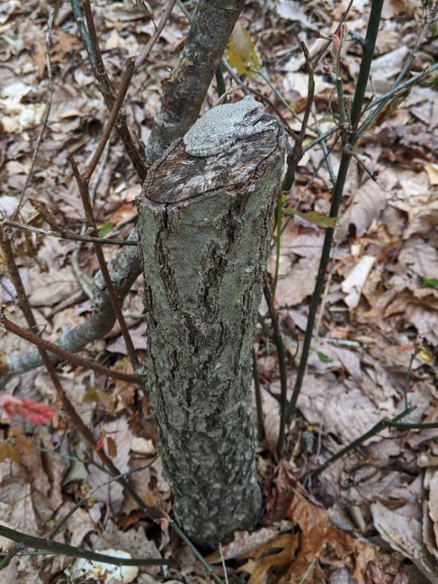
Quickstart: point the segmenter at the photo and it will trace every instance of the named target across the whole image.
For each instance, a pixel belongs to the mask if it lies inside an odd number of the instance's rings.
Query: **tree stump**
[[[265,114],[262,119],[270,125],[266,131],[236,140],[225,152],[201,158],[188,155],[182,142],[175,143],[151,169],[137,202],[139,216],[138,231],[143,261],[145,306],[148,338],[148,360],[144,382],[157,432],[165,474],[173,490],[175,518],[195,542],[209,548],[227,540],[236,529],[254,529],[261,511],[261,494],[256,475],[255,442],[251,395],[252,347],[268,254],[274,207],[284,166],[285,134],[277,120]]]

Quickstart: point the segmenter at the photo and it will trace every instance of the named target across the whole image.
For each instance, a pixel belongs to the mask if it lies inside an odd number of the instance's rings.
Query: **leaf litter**
[[[240,533],[223,550],[230,574],[245,573],[252,584],[273,579],[282,582],[342,582],[345,576],[369,583],[435,582],[438,529],[436,430],[397,433],[387,429],[328,468],[317,481],[307,481],[305,491],[298,481],[349,442],[361,436],[383,417],[391,417],[401,410],[411,353],[402,350],[422,335],[426,349],[413,360],[408,398],[418,406],[410,421],[437,422],[436,359],[438,307],[436,283],[438,199],[436,163],[438,98],[435,90],[424,84],[415,87],[381,127],[363,138],[358,149],[369,167],[380,170],[378,187],[358,164],[350,170],[337,232],[334,254],[302,394],[298,401],[299,416],[289,428],[292,458],[277,465],[273,459],[278,432],[279,375],[275,348],[260,330],[257,335],[259,369],[263,383],[263,410],[266,440],[260,444],[260,470],[266,498],[263,526],[252,534]],[[98,549],[122,550],[136,557],[171,553],[186,560],[185,566],[164,576],[159,568],[140,568],[137,582],[207,579],[189,551],[145,519],[116,483],[106,484],[109,476],[98,469],[61,411],[44,426],[34,426],[24,419],[14,419],[15,431],[47,451],[27,449],[28,441],[21,443],[20,459],[0,463],[0,522],[28,534],[47,535],[49,526],[61,520],[78,500],[85,500],[58,531],[57,540]],[[63,227],[79,231],[85,219],[67,159],[72,154],[83,168],[97,144],[107,113],[80,44],[67,2],[62,2],[55,21],[52,56],[54,85],[51,115],[27,195],[45,203]],[[1,207],[10,215],[25,183],[48,92],[44,39],[47,16],[42,5],[33,0],[24,4],[4,3],[0,8],[2,55],[0,89],[1,130],[7,139],[0,147]],[[155,436],[145,399],[139,412],[133,402],[134,387],[65,365],[61,377],[72,402],[123,471],[145,468],[132,475],[131,482],[145,499],[161,500],[167,512],[171,509],[170,492],[155,454]],[[297,40],[299,32],[314,56],[324,43],[317,31],[332,32],[347,4],[312,3],[312,12],[298,3],[283,1],[272,7],[256,2],[247,5],[242,23],[251,36],[272,80],[295,111],[303,111],[307,92],[307,76]],[[34,240],[17,248],[17,260],[38,321],[47,338],[55,339],[62,328],[87,318],[90,308],[70,268],[71,242],[44,239],[42,245]],[[322,244],[323,230],[295,216],[290,219],[281,240],[280,273],[276,298],[289,358],[288,385],[291,394],[300,344]],[[177,57],[188,25],[175,13],[151,58],[153,78],[141,72],[134,79],[126,109],[137,134],[145,142],[160,95],[160,83]],[[372,75],[374,89],[385,91],[398,73],[415,38],[420,4],[412,0],[386,2]],[[131,202],[141,188],[133,171],[126,172],[126,159],[119,143],[114,139],[96,191],[96,212],[100,225],[112,223],[114,236],[126,238],[135,217]],[[116,79],[127,56],[134,55],[153,31],[153,24],[137,6],[93,4],[110,75]],[[299,213],[327,211],[331,187],[328,173],[319,167],[321,155],[314,149],[301,161],[289,208],[300,199]],[[55,576],[74,568],[71,559],[38,555],[17,557],[3,573],[11,582],[57,581]],[[7,391],[17,399],[57,404],[46,373],[32,372],[10,382]],[[115,330],[106,339],[92,343],[85,353],[124,367],[124,350]],[[321,129],[332,101],[332,89],[321,69],[317,69],[315,107]],[[345,88],[352,90],[357,73],[357,48],[351,43],[344,58]],[[363,33],[369,3],[357,2],[346,21],[350,29]],[[89,280],[98,267],[92,252],[82,245],[79,264]],[[141,280],[137,282],[123,309],[141,312]],[[0,349],[3,353],[22,352],[25,342],[4,335]],[[6,278],[1,301],[19,322],[22,317],[11,301],[12,292]],[[135,344],[140,354],[146,355],[145,327],[139,325]],[[23,208],[23,220],[30,221],[35,212],[28,202]],[[426,50],[418,59],[418,66],[428,66],[431,57]],[[274,274],[275,255],[269,259],[269,273]],[[3,552],[11,548],[11,541],[2,539]],[[405,557],[414,563],[409,569],[402,563]],[[262,82],[256,74],[252,80],[256,87]],[[40,272],[44,261],[49,272]]]

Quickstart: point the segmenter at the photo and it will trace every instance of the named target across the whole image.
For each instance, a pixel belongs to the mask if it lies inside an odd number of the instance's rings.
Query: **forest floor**
[[[259,469],[266,503],[261,525],[253,534],[239,533],[222,550],[229,578],[254,584],[280,579],[283,583],[313,582],[387,584],[438,582],[438,429],[385,429],[335,462],[317,476],[312,474],[322,463],[383,420],[394,418],[408,406],[416,407],[402,422],[427,423],[438,422],[437,368],[438,322],[438,73],[413,86],[361,139],[347,179],[330,266],[297,412],[286,436],[290,455],[278,465],[275,455],[279,424],[280,375],[275,345],[261,327],[257,334],[257,361],[262,393],[264,436],[258,447]],[[0,582],[32,583],[37,582],[200,582],[212,580],[190,550],[167,526],[153,524],[93,460],[61,409],[42,425],[23,407],[9,424],[2,425],[0,453],[0,523],[28,535],[46,537],[79,500],[83,502],[61,526],[55,540],[114,555],[120,551],[137,558],[176,558],[179,568],[137,567],[124,576],[121,568],[100,568],[58,555],[17,555],[0,574]],[[72,156],[83,170],[95,151],[108,114],[79,37],[69,2],[58,1],[51,36],[51,85],[46,64],[47,5],[37,0],[13,1],[0,3],[0,207],[3,217],[12,217],[29,176],[20,217],[23,224],[49,229],[32,200],[43,203],[63,228],[79,233],[86,220],[68,158]],[[305,42],[312,58],[323,49],[347,7],[347,2],[261,2],[248,2],[239,22],[252,38],[264,77],[258,73],[245,81],[273,102],[296,131],[300,126],[266,82],[266,77],[295,113],[303,113],[309,80],[299,42]],[[163,475],[145,400],[136,399],[136,384],[110,379],[82,368],[64,365],[60,371],[63,387],[78,412],[122,472],[134,471],[129,480],[146,500],[158,500],[171,513],[171,493]],[[82,288],[99,269],[92,245],[16,230],[13,239],[14,253],[43,338],[54,341],[65,328],[88,319],[93,304]],[[280,276],[275,297],[288,359],[288,391],[292,391],[325,231],[295,215],[284,216],[279,259]],[[437,60],[437,27],[419,0],[385,1],[368,96],[387,93],[412,51],[419,49],[410,72],[412,76]],[[179,56],[189,25],[177,7],[146,63],[133,79],[125,105],[129,125],[139,142],[146,144],[161,92],[161,85]],[[126,238],[137,220],[134,202],[142,184],[114,134],[91,183],[99,228],[110,229],[111,238]],[[107,72],[117,87],[128,57],[137,56],[156,28],[143,4],[97,1],[92,6]],[[313,147],[304,155],[284,207],[328,214],[332,185],[321,147]],[[1,394],[59,407],[48,373],[40,367],[11,380]],[[330,49],[315,68],[316,89],[311,125],[323,132],[333,127],[334,87],[324,68],[332,59]],[[105,338],[89,344],[81,354],[120,371],[133,373],[118,325]],[[124,305],[132,341],[141,361],[146,357],[146,326],[142,317],[142,281],[139,277]],[[347,42],[341,58],[344,94],[353,95],[361,56],[359,42]],[[8,318],[26,327],[2,261],[1,301]],[[371,2],[357,0],[345,20],[348,29],[364,36]],[[28,351],[30,344],[8,333],[1,333],[0,346],[3,356]],[[49,95],[52,107],[33,166],[32,161]],[[335,144],[329,158],[336,172],[341,152]],[[217,554],[209,558],[221,579],[225,575]],[[205,107],[212,107],[218,98],[213,81]],[[148,7],[157,22],[163,7],[154,1]],[[267,268],[273,277],[276,259],[274,249]],[[3,555],[14,543],[0,537]],[[109,245],[106,254],[108,260],[118,251]],[[305,144],[316,136],[310,129]],[[377,181],[365,169],[378,172]]]

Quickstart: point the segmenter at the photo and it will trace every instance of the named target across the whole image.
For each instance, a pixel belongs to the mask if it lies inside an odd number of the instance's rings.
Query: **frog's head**
[[[261,118],[265,113],[263,105],[250,96],[246,96],[240,103],[240,107],[242,108],[244,114],[243,117],[243,126],[251,126],[256,124]]]

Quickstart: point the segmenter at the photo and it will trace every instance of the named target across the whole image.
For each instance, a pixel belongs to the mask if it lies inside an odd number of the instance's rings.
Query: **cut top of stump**
[[[238,193],[240,187],[250,186],[253,175],[255,179],[280,156],[284,157],[285,145],[285,135],[283,127],[276,118],[263,112],[263,107],[252,98],[246,98],[237,104],[220,106],[211,110],[200,119],[186,135],[185,139],[176,141],[152,167],[145,182],[140,196],[145,198],[152,204],[178,205],[223,189]],[[210,151],[207,145],[209,133],[218,129],[218,122],[230,127],[222,130],[221,135],[227,138],[225,147],[217,148],[218,139],[216,135],[211,138],[212,145]],[[185,143],[191,131],[201,141],[203,148],[198,150],[199,154],[194,156],[187,153],[186,149],[197,152],[192,143],[190,148]],[[242,124],[236,121],[239,116],[229,114],[235,110],[240,110],[242,117]],[[212,125],[208,120],[209,114],[215,119]],[[256,105],[251,109],[249,99]],[[223,115],[217,112],[222,108]]]

